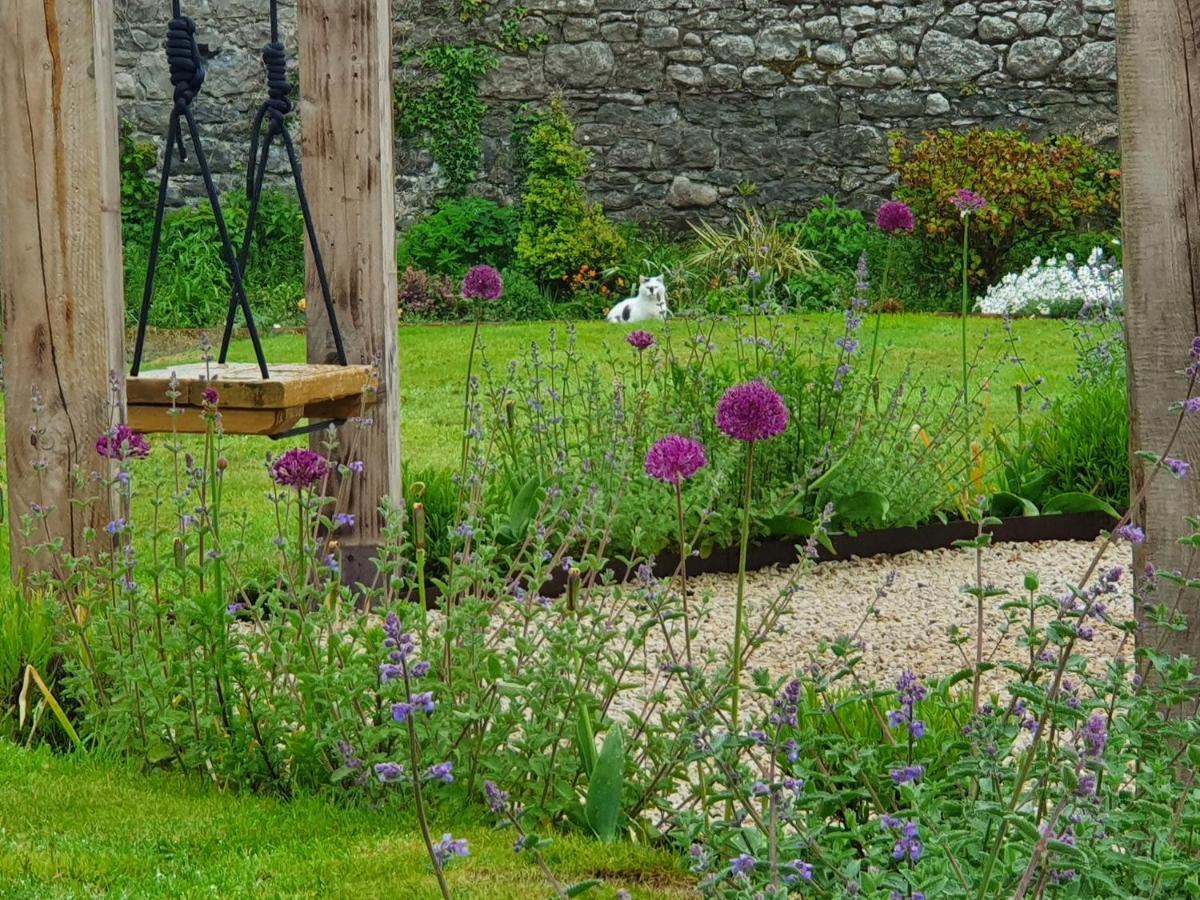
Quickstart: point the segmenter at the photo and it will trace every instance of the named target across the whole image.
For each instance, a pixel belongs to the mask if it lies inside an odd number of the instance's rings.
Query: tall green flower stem
[[[876,363],[882,317],[882,310],[877,308],[872,338],[872,344],[870,360],[867,372],[869,378],[874,380],[877,374],[875,365]],[[887,243],[887,251],[881,285],[881,301],[887,301],[890,278],[894,254],[895,238],[890,238]]]
[[[420,746],[415,727],[414,715],[410,714],[406,720],[408,739],[409,756],[414,794],[414,805],[424,844],[435,874],[442,897],[446,900],[451,900],[451,893],[445,877],[442,865],[434,849],[426,812],[421,783],[421,759]],[[413,692],[407,662],[401,662],[402,671],[405,688],[405,700],[412,705]]]
[[[971,446],[971,418],[969,409],[970,403],[967,328],[969,309],[969,236],[970,214],[964,211],[963,216],[962,258],[962,288],[960,332],[961,336],[961,345],[960,349],[961,361],[962,392],[964,416],[964,450],[965,454],[964,493],[964,505],[969,500],[973,457]]]
[[[749,537],[751,510],[751,491],[753,480],[755,442],[749,442],[747,446],[747,461],[745,478],[743,511],[740,543],[738,577],[735,614],[735,629],[732,654],[732,678],[731,729],[734,734],[738,733],[742,667],[742,647],[744,630],[745,582]]]
[[[689,668],[693,665],[691,634],[691,620],[688,605],[687,582],[687,566],[690,547],[686,535],[681,481],[677,480],[674,486],[675,490],[677,518],[679,533],[679,545],[680,561],[679,566],[680,592],[683,614],[686,658]]]

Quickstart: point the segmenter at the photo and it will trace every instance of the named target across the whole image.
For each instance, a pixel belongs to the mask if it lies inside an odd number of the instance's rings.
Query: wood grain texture
[[[1126,323],[1129,357],[1131,450],[1161,453],[1170,441],[1179,417],[1168,408],[1186,396],[1188,381],[1182,374],[1192,339],[1200,328],[1200,0],[1119,0],[1117,13]],[[1185,516],[1200,513],[1200,476],[1178,481],[1160,472],[1134,511],[1134,520],[1145,528],[1147,540],[1135,553],[1136,572],[1151,560],[1159,569],[1187,569],[1191,561],[1176,541],[1186,530]],[[1187,634],[1166,635],[1145,631],[1138,638],[1151,647],[1164,640],[1168,650],[1200,655],[1200,596],[1185,595],[1181,611],[1192,621]],[[1190,461],[1200,469],[1200,416],[1186,419],[1170,455]],[[1145,464],[1133,459],[1135,493],[1150,474]],[[1175,588],[1160,601],[1175,603]]]
[[[349,398],[358,398],[370,382],[371,370],[366,366],[283,364],[270,366],[270,379],[262,380],[258,367],[253,364],[208,364],[198,363],[144,372],[126,379],[128,403],[147,405],[170,405],[169,392],[173,373],[177,380],[177,405],[202,406],[202,392],[211,387],[218,391],[220,409],[285,409]]]
[[[343,570],[349,580],[373,577],[369,558],[380,538],[383,523],[378,508],[384,499],[400,502],[400,453],[395,248],[390,5],[386,0],[297,0],[304,176],[350,362],[378,366],[378,402],[370,414],[370,424],[349,424],[340,434],[342,456],[365,461],[366,471],[351,485],[348,511],[356,516],[356,532],[342,539]],[[335,353],[310,253],[307,277],[308,362],[332,363]],[[313,436],[314,449],[320,448],[321,436]]]
[[[113,64],[113,13],[111,0],[10,0],[4,4],[0,40],[0,294],[3,298],[8,480],[12,519],[17,522],[33,503],[54,507],[46,522],[51,534],[65,538],[67,551],[82,553],[84,527],[101,526],[112,517],[108,495],[88,509],[71,503],[95,492],[94,484],[78,488],[71,474],[78,468],[84,475],[101,467],[93,444],[111,422],[109,374],[123,369],[123,303],[116,103]],[[31,446],[31,392],[36,385],[45,400],[43,447]],[[19,531],[11,530],[14,574],[31,563]],[[40,478],[33,466],[39,458],[47,464]]]

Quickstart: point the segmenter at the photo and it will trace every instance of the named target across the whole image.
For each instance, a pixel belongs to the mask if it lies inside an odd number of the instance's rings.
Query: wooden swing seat
[[[364,391],[372,379],[370,366],[287,364],[271,366],[268,379],[262,379],[258,366],[253,364],[208,364],[200,363],[142,372],[125,380],[129,424],[134,430],[146,433],[205,433],[208,425],[202,414],[204,390],[212,388],[218,392],[223,431],[227,434],[277,436],[293,430],[300,421],[343,420],[359,415],[364,399]],[[171,416],[172,400],[168,396],[173,375],[176,380],[174,406],[183,413]]]

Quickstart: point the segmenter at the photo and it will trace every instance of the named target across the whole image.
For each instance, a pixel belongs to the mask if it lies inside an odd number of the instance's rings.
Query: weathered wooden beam
[[[371,421],[343,427],[340,437],[341,456],[365,461],[365,470],[350,487],[348,512],[355,514],[355,530],[340,540],[346,580],[370,583],[375,575],[372,560],[382,534],[381,502],[401,500],[394,202],[390,4],[384,0],[300,0],[297,4],[304,176],[350,362],[378,366],[378,402],[368,414]],[[314,364],[335,362],[334,347],[310,252],[307,282],[308,361]],[[313,449],[319,449],[324,437],[313,435]]]
[[[0,40],[0,291],[4,301],[4,359],[12,571],[48,562],[29,558],[28,545],[45,540],[43,528],[27,542],[16,525],[35,503],[47,510],[44,525],[51,536],[63,538],[65,552],[83,553],[82,534],[88,526],[100,528],[111,518],[110,497],[103,491],[93,505],[75,503],[98,492],[86,476],[101,467],[93,443],[111,422],[109,376],[123,367],[123,310],[117,117],[113,60],[113,12],[111,0],[13,0],[4,4]],[[35,417],[29,400],[35,387],[44,399],[44,412]]]
[[[1120,0],[1117,12],[1126,328],[1128,342],[1131,450],[1163,453],[1179,420],[1169,405],[1184,398],[1189,383],[1181,374],[1193,336],[1200,334],[1200,115],[1200,4],[1197,0]],[[1181,482],[1159,472],[1134,511],[1134,520],[1143,527],[1148,538],[1135,552],[1135,569],[1140,573],[1147,561],[1164,570],[1185,569],[1187,552],[1176,543],[1187,527],[1184,517],[1200,513],[1200,477],[1194,476]],[[1145,629],[1139,637],[1144,646],[1164,646],[1170,652],[1200,656],[1200,598],[1195,593],[1183,596],[1181,610],[1191,620],[1188,633],[1164,634]],[[1200,466],[1200,417],[1186,419],[1170,454]],[[1133,458],[1133,489],[1136,495],[1150,473],[1146,463]],[[1177,589],[1172,587],[1164,602],[1174,603]]]

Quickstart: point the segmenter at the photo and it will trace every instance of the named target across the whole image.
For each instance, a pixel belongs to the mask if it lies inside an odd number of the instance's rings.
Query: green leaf
[[[884,523],[891,504],[884,495],[874,491],[862,490],[843,498],[834,500],[834,507],[839,520],[876,525]]]
[[[814,526],[811,521],[797,516],[780,515],[767,519],[762,524],[768,536],[779,538],[792,538],[799,537],[808,538],[813,534]]]
[[[540,484],[537,476],[533,476],[525,484],[513,499],[509,511],[509,528],[514,539],[519,540],[524,537],[537,511],[537,494]]]
[[[1109,504],[1103,500],[1090,494],[1079,492],[1067,492],[1050,497],[1043,505],[1043,513],[1047,514],[1058,513],[1071,513],[1104,512],[1116,519],[1120,517],[1119,513]]]
[[[594,879],[589,880],[569,885],[565,889],[566,896],[571,897],[575,897],[580,896],[597,887],[603,884],[602,880]]]
[[[590,779],[595,768],[597,758],[594,733],[591,722],[589,709],[583,703],[578,708],[576,720],[576,740],[578,751],[585,775]]]
[[[621,811],[621,800],[624,782],[625,754],[621,725],[614,725],[607,735],[594,767],[589,783],[585,809],[589,826],[601,842],[611,842],[615,840]]]
[[[1002,516],[1014,515],[1027,516],[1039,516],[1039,511],[1036,505],[1029,499],[1007,491],[999,491],[991,496],[990,510],[997,515]]]

